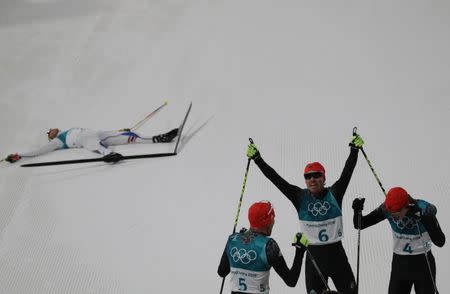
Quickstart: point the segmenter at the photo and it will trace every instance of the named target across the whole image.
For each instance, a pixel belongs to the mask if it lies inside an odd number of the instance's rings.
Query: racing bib
[[[244,269],[231,267],[230,270],[230,281],[231,291],[235,292],[254,293],[269,293],[269,271],[258,272]]]
[[[415,255],[422,254],[429,251],[431,248],[431,240],[429,234],[424,227],[420,222],[413,218],[405,217],[401,219],[397,219],[390,216],[389,215],[388,220],[391,226],[393,233],[393,250],[395,254],[402,255]]]
[[[343,223],[341,210],[337,202],[332,193],[329,190],[323,199],[318,199],[311,195],[309,191],[306,190],[298,211],[301,232],[305,233],[311,245],[324,245],[339,242],[343,237]]]

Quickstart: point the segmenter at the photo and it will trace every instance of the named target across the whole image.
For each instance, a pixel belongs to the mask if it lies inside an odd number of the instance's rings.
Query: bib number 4
[[[410,245],[410,243],[406,243],[406,244],[403,249],[404,252],[407,252],[411,254],[413,251]]]

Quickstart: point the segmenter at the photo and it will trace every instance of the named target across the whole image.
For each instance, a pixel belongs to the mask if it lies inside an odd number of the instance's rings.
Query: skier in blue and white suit
[[[414,284],[415,294],[430,294],[435,293],[435,288],[436,266],[434,257],[431,251],[431,242],[440,247],[444,246],[445,240],[445,236],[441,229],[436,217],[437,210],[435,206],[423,200],[417,199],[413,199],[402,187],[394,187],[388,191],[385,202],[367,215],[363,217],[361,213],[363,209],[365,199],[361,198],[353,200],[354,218],[353,216],[354,227],[358,230],[358,219],[361,214],[361,230],[381,222],[384,218],[388,220],[393,232],[393,255],[391,273],[388,294],[409,294]]]
[[[262,172],[291,202],[297,210],[300,229],[310,241],[309,251],[316,261],[322,275],[326,279],[331,278],[338,291],[345,294],[353,294],[356,290],[356,282],[350,265],[341,241],[343,237],[342,202],[358,159],[358,152],[364,142],[359,135],[353,135],[350,144],[350,152],[342,172],[338,180],[329,187],[325,187],[326,176],[324,167],[318,162],[308,163],[305,167],[303,175],[305,180],[306,188],[301,188],[286,181],[270,166],[265,162],[254,143],[249,145],[247,151],[247,156],[255,162]],[[305,264],[305,275],[307,294],[320,293],[327,288],[308,254]]]
[[[112,145],[120,145],[134,143],[146,143],[169,142],[175,137],[176,137],[179,129],[174,129],[165,134],[149,137],[144,137],[135,132],[129,131],[99,131],[86,128],[81,128],[75,127],[62,132],[57,128],[50,129],[47,133],[49,141],[47,144],[37,149],[31,151],[11,154],[5,160],[12,163],[19,160],[23,157],[32,157],[42,155],[59,149],[76,148],[84,148],[100,154],[113,161],[120,160],[121,155],[112,151],[108,147]]]
[[[219,276],[224,277],[229,274],[231,275],[230,281],[231,293],[235,294],[240,293],[269,293],[269,277],[272,266],[289,287],[293,287],[296,285],[300,274],[304,253],[308,245],[308,241],[304,234],[296,233],[293,245],[297,247],[294,262],[291,269],[288,268],[279,248],[276,242],[270,236],[273,228],[275,215],[272,205],[266,201],[262,201],[253,204],[249,209],[249,213],[250,229],[233,234],[229,238],[222,256],[218,271]]]

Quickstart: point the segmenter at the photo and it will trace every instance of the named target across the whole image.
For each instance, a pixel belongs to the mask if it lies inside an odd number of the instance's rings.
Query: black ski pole
[[[306,251],[309,256],[310,259],[317,272],[325,286],[326,286],[326,290],[330,291],[330,289],[328,285],[327,281],[324,277],[313,256],[307,247],[306,246]]]
[[[359,211],[358,214],[358,231],[357,256],[357,279],[356,283],[357,285],[356,294],[360,293],[359,292],[359,278],[360,260],[360,241],[361,229],[361,225],[362,211]]]
[[[423,238],[422,232],[421,232],[419,224],[419,220],[416,219],[416,223],[419,234],[423,245],[425,258],[426,260],[430,276],[433,284],[434,290],[436,294],[440,294],[439,293],[437,289],[436,283],[434,278],[428,256],[427,247],[427,246]]]
[[[244,193],[246,185],[247,177],[249,170],[251,159],[252,158],[248,158],[246,169],[245,173],[239,201],[236,215],[234,222],[233,231],[232,235],[233,234],[236,232],[236,229],[240,213],[241,206]],[[223,277],[220,290],[220,294],[222,294],[224,285],[225,277]],[[252,145],[253,143],[253,141],[250,137],[249,140]]]
[[[357,286],[357,293],[359,293],[359,278],[360,258],[360,243],[361,227],[361,223],[362,213],[360,210],[358,213],[358,231],[357,258],[357,282],[356,280]],[[376,180],[383,192],[384,196],[386,196],[386,192],[381,182],[366,153],[364,149],[361,147],[360,149],[368,164]],[[353,136],[357,136],[357,127],[353,127]]]
[[[306,251],[310,259],[318,274],[324,284],[326,288],[326,290],[330,291],[330,289],[327,283],[327,281],[320,270],[320,269],[317,264],[313,256],[309,250],[307,246],[306,249]],[[297,248],[302,248],[298,245],[296,245]],[[313,291],[312,291],[312,292],[316,293]]]
[[[362,152],[371,170],[377,181],[385,196],[386,196],[386,192],[381,182],[372,165],[366,153],[362,147],[360,149]],[[354,136],[357,135],[356,130],[357,132],[357,127],[354,127],[353,130],[353,134]]]

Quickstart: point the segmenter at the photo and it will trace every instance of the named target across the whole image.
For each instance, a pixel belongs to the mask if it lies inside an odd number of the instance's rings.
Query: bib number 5
[[[239,281],[240,291],[246,291],[247,289],[247,285],[245,283],[245,279],[243,278],[239,278]]]

